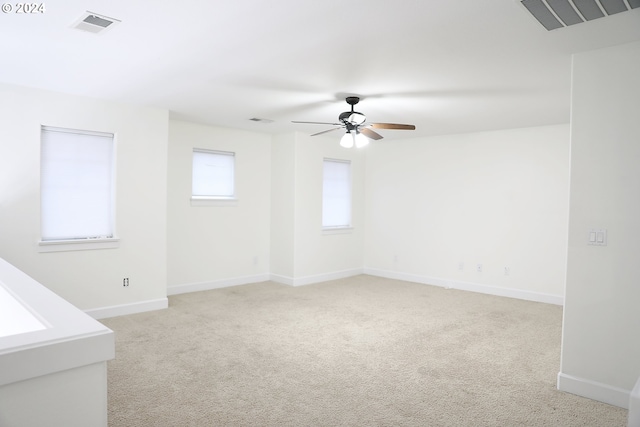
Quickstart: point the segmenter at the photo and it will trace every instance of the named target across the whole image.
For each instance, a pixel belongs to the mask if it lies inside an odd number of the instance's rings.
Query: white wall
[[[363,262],[364,210],[364,152],[360,150],[350,150],[340,147],[338,138],[311,137],[299,133],[276,136],[273,141],[272,238],[272,278],[283,283],[298,285],[317,282],[361,273]],[[353,197],[352,202],[352,230],[338,234],[325,234],[322,230],[322,184],[323,162],[325,158],[349,160],[351,164]]]
[[[169,138],[167,252],[168,285],[171,293],[176,292],[211,288],[220,285],[243,283],[268,279],[270,260],[271,158],[271,136],[264,134],[228,129],[171,120],[169,127]],[[192,153],[194,148],[235,152],[235,163],[237,206],[191,206]]]
[[[271,183],[272,187],[271,196],[270,274],[285,279],[294,277],[295,253],[295,245],[294,241],[295,231],[295,154],[296,134],[291,133],[273,136],[271,158]]]
[[[6,385],[0,387],[0,425],[9,427],[60,426],[78,427],[83,426],[108,427],[107,386],[107,361],[75,368]]]
[[[41,327],[9,331],[0,337],[0,425],[13,427],[26,426],[107,426],[107,361],[115,357],[114,333],[105,326],[85,314],[4,260],[0,258],[0,287],[2,291],[0,305],[3,310],[15,311],[6,305],[7,301],[22,308],[26,314],[9,316],[5,313],[0,323],[20,324],[27,319],[37,318]]]
[[[297,134],[295,160],[296,169],[295,186],[295,278],[301,283],[361,273],[363,264],[364,210],[364,196],[365,150],[345,149],[339,145],[339,135],[332,138],[326,137],[312,137],[302,134]],[[323,162],[325,158],[349,160],[351,164],[352,194],[352,223],[353,229],[346,233],[332,234],[322,234],[322,208]]]
[[[0,109],[6,123],[0,131],[0,255],[82,309],[96,309],[165,299],[167,291],[176,293],[274,278],[290,284],[310,283],[365,271],[375,274],[395,274],[401,278],[489,291],[504,290],[510,296],[562,299],[566,246],[568,125],[429,138],[407,141],[375,142],[364,150],[341,149],[334,137],[311,137],[297,133],[276,136],[168,120],[168,112],[3,85]],[[113,132],[117,135],[117,233],[121,239],[120,248],[77,252],[39,253],[39,130],[41,124]],[[238,203],[236,207],[194,207],[190,204],[191,154],[194,147],[236,152]],[[322,160],[326,157],[352,160],[353,174],[353,231],[345,234],[324,235],[321,228]],[[123,277],[130,277],[130,287],[122,288]],[[483,273],[474,271],[477,263],[483,263]],[[504,267],[510,267],[510,276],[504,276]]]
[[[455,135],[376,143],[367,149],[365,266],[366,272],[447,286],[557,303],[561,303],[564,287],[568,209],[569,157],[569,125],[557,125],[542,127]],[[482,264],[482,272],[477,272],[477,264]],[[505,275],[505,267],[509,267],[509,275]]]
[[[573,61],[570,222],[561,372],[559,378],[559,388],[626,407],[629,392],[640,375],[640,261],[640,87],[638,80],[640,65],[640,42],[576,55]],[[587,233],[591,228],[608,230],[608,246],[587,246]]]
[[[166,270],[158,267],[166,264],[166,191],[167,134],[168,114],[166,110],[139,107],[0,84],[0,114],[2,121],[0,128],[0,256],[81,309],[88,309],[166,299]],[[116,133],[117,160],[116,209],[116,233],[121,239],[120,248],[69,252],[39,253],[37,243],[40,237],[39,191],[40,125],[110,132]],[[122,282],[124,277],[130,278],[130,286],[124,289]]]

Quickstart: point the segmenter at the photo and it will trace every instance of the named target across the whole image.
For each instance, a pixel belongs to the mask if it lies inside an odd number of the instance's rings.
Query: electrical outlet
[[[129,285],[129,278],[123,278],[123,287],[128,287]]]
[[[505,276],[509,276],[510,274],[510,267],[506,266],[504,268],[504,274]]]
[[[476,272],[477,271],[479,273],[483,272],[482,271],[482,264],[477,264]]]
[[[459,262],[458,267],[458,271],[460,271],[460,272],[464,271],[464,262]]]

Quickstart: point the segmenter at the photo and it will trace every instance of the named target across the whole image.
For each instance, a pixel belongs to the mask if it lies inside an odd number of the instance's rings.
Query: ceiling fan
[[[415,130],[415,125],[388,123],[373,123],[365,124],[366,120],[366,116],[359,112],[354,111],[354,106],[360,101],[359,97],[352,96],[346,98],[346,102],[351,106],[351,111],[341,113],[338,118],[338,123],[299,121],[292,121],[293,123],[310,124],[319,124],[337,126],[333,128],[310,135],[315,136],[341,129],[346,129],[346,132],[340,141],[340,145],[346,148],[351,148],[355,145],[357,147],[363,147],[369,143],[369,139],[378,140],[384,137],[371,129],[413,130]]]

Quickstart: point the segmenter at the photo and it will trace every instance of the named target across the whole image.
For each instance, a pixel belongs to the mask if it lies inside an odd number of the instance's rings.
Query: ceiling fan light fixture
[[[345,148],[353,148],[354,144],[354,137],[350,132],[346,132],[343,136],[340,141],[340,145]]]
[[[369,144],[370,140],[378,141],[384,137],[371,129],[416,130],[414,125],[391,123],[371,123],[365,126],[366,116],[360,112],[354,111],[354,107],[359,101],[359,97],[347,97],[346,101],[351,107],[351,111],[341,112],[338,117],[338,122],[327,122],[293,121],[293,123],[320,124],[334,126],[333,128],[310,135],[315,136],[345,128],[346,132],[342,137],[340,141],[341,146],[348,149],[354,147],[359,148],[364,147]],[[632,0],[639,2],[640,0]]]
[[[359,132],[356,132],[354,139],[355,139],[355,144],[356,148],[360,148],[365,146],[369,144],[370,140],[366,136]]]

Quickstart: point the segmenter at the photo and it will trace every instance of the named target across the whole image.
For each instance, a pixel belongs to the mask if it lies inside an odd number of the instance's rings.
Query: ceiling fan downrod
[[[353,97],[347,97],[346,101],[351,107],[351,112],[344,112],[339,115],[339,121],[343,122],[347,127],[349,131],[349,125],[354,126],[360,125],[366,121],[366,116],[359,112],[354,111],[354,106],[359,102],[360,98],[355,96]]]

